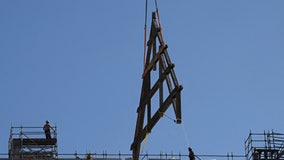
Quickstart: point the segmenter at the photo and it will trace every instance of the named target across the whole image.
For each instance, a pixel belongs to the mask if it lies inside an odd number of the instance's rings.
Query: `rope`
[[[184,124],[182,123],[181,125],[183,133],[184,133],[185,140],[187,144],[188,147],[189,145],[189,140],[188,135],[185,128]],[[164,117],[166,117],[171,120],[175,123],[176,123],[176,120],[172,118],[164,113],[162,114],[166,116]]]
[[[188,147],[189,146],[189,142],[188,135],[186,131],[185,126],[182,124],[181,124],[186,141]]]
[[[175,123],[176,123],[176,120],[173,118],[172,118],[164,113],[162,113],[164,117],[165,116],[166,117]]]
[[[189,140],[188,135],[185,128],[184,124],[181,124],[183,133],[184,133],[185,140],[187,144],[188,147],[189,145]],[[161,115],[167,117],[167,118],[175,123],[176,123],[176,120],[173,118],[169,116],[164,113],[160,112],[160,114],[163,114]]]
[[[149,133],[147,132],[145,137],[143,141],[142,148],[141,154],[142,153],[143,153],[147,140]]]

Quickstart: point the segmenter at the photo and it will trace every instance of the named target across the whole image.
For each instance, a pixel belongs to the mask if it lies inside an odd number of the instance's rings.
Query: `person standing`
[[[43,129],[45,133],[46,139],[51,139],[51,134],[50,130],[51,126],[49,125],[49,121],[46,120],[46,122],[44,126],[43,125]]]
[[[189,159],[191,160],[195,160],[195,155],[191,147],[188,147],[189,155]]]

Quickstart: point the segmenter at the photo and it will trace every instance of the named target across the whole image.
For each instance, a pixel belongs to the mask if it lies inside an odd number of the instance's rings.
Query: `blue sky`
[[[90,152],[130,153],[130,146],[133,140],[136,118],[136,111],[139,101],[142,83],[141,75],[143,70],[143,36],[145,1],[124,0],[120,1],[66,1],[30,1],[0,1],[0,116],[0,153],[7,153],[10,126],[42,126],[47,119],[58,128],[58,148],[60,153]],[[257,132],[272,130],[284,133],[282,118],[284,110],[284,45],[283,1],[245,0],[232,1],[222,0],[204,0],[200,1],[186,0],[164,0],[158,2],[164,39],[169,46],[168,51],[173,62],[178,80],[183,85],[182,96],[182,107],[183,125],[177,125],[165,117],[161,119],[148,137],[144,152],[155,153],[164,152],[187,153],[187,146],[191,146],[197,154],[224,154],[231,153],[244,155],[244,140],[250,131]],[[149,17],[154,9],[154,1],[149,0]],[[166,114],[172,118],[174,113],[170,109]],[[148,19],[148,30],[150,26],[150,17]]]

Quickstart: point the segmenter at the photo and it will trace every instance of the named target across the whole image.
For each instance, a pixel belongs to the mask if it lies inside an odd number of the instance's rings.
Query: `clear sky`
[[[10,126],[42,126],[46,120],[58,127],[58,145],[59,153],[89,152],[130,153],[130,146],[133,140],[136,118],[142,83],[141,75],[143,70],[143,34],[145,7],[145,0],[137,0],[49,1],[28,0],[24,1],[7,1],[1,0],[0,6],[0,153],[7,153]],[[183,86],[182,95],[182,107],[183,125],[177,125],[165,117],[160,120],[149,136],[143,152],[151,153],[170,152],[187,154],[187,147],[191,146],[197,154],[224,154],[231,153],[244,155],[244,140],[250,132],[260,132],[271,130],[284,133],[283,123],[284,101],[284,20],[284,0],[237,0],[233,1],[223,0],[158,0],[164,39],[169,46],[168,50],[178,79]],[[149,0],[149,17],[154,9],[154,1]],[[165,113],[173,118],[172,109]],[[148,30],[150,25],[150,17],[148,19]]]

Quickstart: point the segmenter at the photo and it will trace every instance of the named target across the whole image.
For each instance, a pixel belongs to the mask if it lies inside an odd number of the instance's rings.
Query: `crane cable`
[[[146,40],[147,36],[147,17],[148,13],[147,15],[148,11],[148,0],[145,0],[145,12],[144,27],[144,60],[143,65],[145,70],[146,62],[146,50],[147,44]],[[160,32],[161,38],[162,43],[164,43],[162,32],[162,29],[160,17],[159,13],[157,0],[154,0],[155,4],[156,13],[158,18],[158,24],[160,28]]]
[[[147,36],[147,21],[148,5],[148,0],[145,0],[145,11],[144,28],[144,60],[143,65],[145,70],[146,64],[146,50],[147,44],[146,40]],[[160,28],[160,32],[161,38],[162,43],[164,43],[163,37],[162,34],[162,28],[161,26],[159,13],[158,8],[157,0],[155,0],[155,6],[156,12],[158,19],[158,24]],[[150,133],[146,132],[146,136],[143,141],[142,148],[142,153],[143,153],[147,140],[149,134]],[[166,115],[166,117],[167,117],[175,122],[175,120]],[[163,115],[165,115],[164,112]]]
[[[162,28],[160,18],[158,7],[157,0],[155,0],[156,13],[158,18],[158,23],[160,28],[160,32],[161,38],[162,43],[164,43],[164,42],[162,34]]]
[[[144,30],[144,60],[143,65],[145,70],[146,62],[146,43],[147,29],[147,16],[148,8],[147,10],[148,6],[148,0],[146,0],[145,9],[145,15]]]

